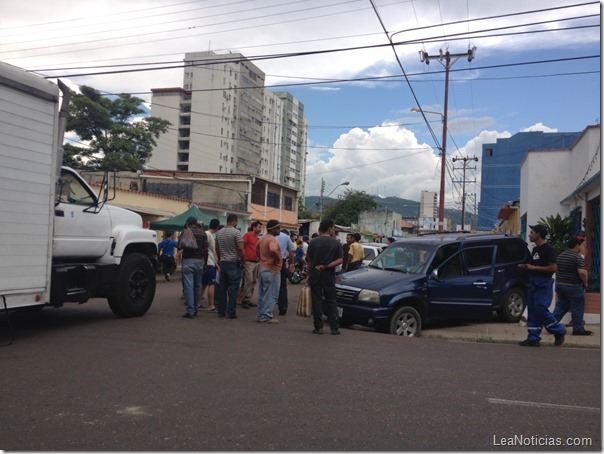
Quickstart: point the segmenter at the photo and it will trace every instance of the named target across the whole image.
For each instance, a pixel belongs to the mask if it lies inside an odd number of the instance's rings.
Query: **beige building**
[[[169,133],[161,136],[148,164],[149,169],[170,170],[224,174],[248,174],[303,192],[304,172],[306,162],[307,120],[304,116],[304,106],[287,92],[273,93],[265,88],[265,73],[241,54],[218,54],[210,51],[205,52],[186,53],[184,61],[183,88],[152,88],[152,115],[169,120],[172,124]]]

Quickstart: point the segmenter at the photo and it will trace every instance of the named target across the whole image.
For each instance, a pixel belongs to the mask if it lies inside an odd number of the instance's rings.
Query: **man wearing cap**
[[[208,242],[206,233],[200,227],[196,218],[191,216],[187,218],[186,228],[191,230],[195,237],[197,244],[197,248],[183,247],[180,241],[177,248],[182,251],[182,281],[186,307],[187,312],[182,317],[192,319],[197,315],[200,294],[202,276],[208,261]]]
[[[261,323],[273,324],[278,323],[278,320],[273,318],[273,308],[277,304],[281,279],[282,259],[281,249],[277,241],[276,237],[280,232],[280,223],[276,220],[269,220],[267,224],[267,234],[262,237],[256,246],[257,254],[260,259],[259,270],[259,279],[257,321]]]
[[[580,253],[581,242],[578,238],[574,237],[567,242],[568,249],[559,255],[556,262],[557,268],[555,288],[558,297],[553,315],[559,322],[570,309],[572,317],[573,335],[586,336],[593,334],[591,331],[585,330],[583,320],[585,305],[585,289],[588,283],[587,278],[588,277],[587,268],[584,260]]]
[[[527,305],[528,311],[527,325],[528,333],[527,339],[519,343],[520,346],[539,347],[541,339],[540,335],[543,327],[550,333],[555,335],[555,345],[559,346],[563,344],[566,332],[566,328],[557,321],[549,309],[553,296],[553,274],[557,272],[555,250],[546,240],[548,233],[547,227],[543,223],[530,226],[529,240],[535,244],[531,252],[530,263],[517,265],[522,269],[528,270],[530,274]]]

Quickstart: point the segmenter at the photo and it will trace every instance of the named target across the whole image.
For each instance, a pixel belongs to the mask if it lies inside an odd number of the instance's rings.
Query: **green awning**
[[[184,212],[171,218],[159,221],[150,222],[150,229],[154,230],[169,231],[182,231],[189,216],[192,216],[203,222],[206,227],[209,226],[211,218],[200,210],[196,205],[193,205]]]

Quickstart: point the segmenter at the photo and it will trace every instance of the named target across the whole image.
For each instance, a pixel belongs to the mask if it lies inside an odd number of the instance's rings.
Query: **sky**
[[[445,191],[445,208],[460,208],[464,186],[469,207],[480,202],[481,146],[523,131],[573,132],[601,122],[600,3],[577,0],[178,0],[79,0],[31,0],[27,2],[4,2],[0,19],[0,60],[49,77],[58,77],[74,86],[87,85],[106,93],[131,93],[150,102],[151,88],[182,87],[184,53],[209,50],[219,53],[241,52],[266,73],[266,86],[275,91],[290,91],[303,105],[308,124],[306,195],[319,195],[324,180],[324,195],[339,196],[351,189],[383,197],[395,196],[418,201],[422,190],[439,192],[445,106],[445,61],[437,57],[448,51],[452,55],[448,84]],[[468,162],[463,186],[463,158],[480,158]],[[473,60],[467,61],[468,50],[476,47]],[[427,53],[429,64],[420,61],[420,52]]]

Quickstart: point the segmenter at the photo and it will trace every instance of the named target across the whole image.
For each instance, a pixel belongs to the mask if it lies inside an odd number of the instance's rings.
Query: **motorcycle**
[[[297,284],[301,282],[307,278],[307,268],[306,263],[301,263],[299,262],[295,264],[293,271],[288,272],[288,280],[293,284]]]

